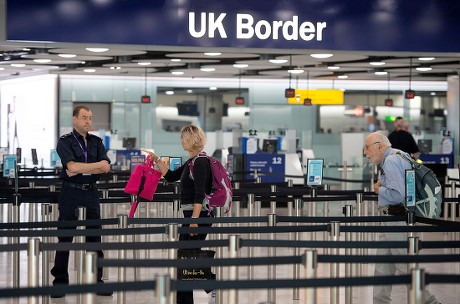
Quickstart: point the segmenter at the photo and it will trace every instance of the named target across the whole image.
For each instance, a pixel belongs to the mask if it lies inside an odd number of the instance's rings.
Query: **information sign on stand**
[[[308,159],[307,162],[307,186],[322,186],[324,160],[322,159]]]
[[[10,154],[8,155],[4,155],[3,158],[3,177],[11,178],[15,178],[15,171],[17,162],[17,158],[16,155],[12,155]]]
[[[416,204],[416,197],[415,176],[415,171],[412,169],[408,169],[406,170],[405,171],[405,197],[406,207],[409,208],[415,208]]]
[[[260,175],[262,182],[266,183],[275,182],[284,182],[285,168],[285,154],[267,153],[257,153],[255,154],[248,154],[246,158],[246,166],[245,170],[247,171],[254,172],[256,169]],[[254,179],[254,173],[246,174],[246,179]]]

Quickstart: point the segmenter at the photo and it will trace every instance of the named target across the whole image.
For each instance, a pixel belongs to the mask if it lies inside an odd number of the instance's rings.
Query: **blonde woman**
[[[190,124],[183,127],[181,131],[181,143],[185,151],[189,152],[189,159],[180,167],[172,171],[169,168],[165,163],[161,162],[158,156],[154,153],[143,149],[157,165],[163,176],[168,182],[172,182],[180,180],[181,186],[181,207],[185,218],[190,218],[209,217],[208,211],[203,206],[205,195],[210,193],[212,189],[212,176],[211,167],[209,161],[206,157],[196,157],[193,164],[193,179],[190,173],[190,162],[203,150],[206,143],[206,138],[202,129],[195,125]],[[193,304],[193,291],[188,292],[177,292],[177,304]],[[206,239],[207,234],[181,234],[179,240],[184,241],[193,239],[202,240]],[[183,224],[183,227],[201,227],[210,226],[209,224]]]

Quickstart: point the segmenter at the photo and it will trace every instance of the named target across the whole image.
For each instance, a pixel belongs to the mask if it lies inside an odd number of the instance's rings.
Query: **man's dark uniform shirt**
[[[392,148],[398,149],[410,154],[417,153],[419,152],[419,148],[411,134],[409,132],[402,130],[398,130],[400,131],[393,131],[388,137],[389,140]]]

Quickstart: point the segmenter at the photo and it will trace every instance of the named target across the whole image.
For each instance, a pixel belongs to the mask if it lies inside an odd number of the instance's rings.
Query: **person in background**
[[[101,174],[108,173],[110,169],[110,159],[106,156],[106,151],[101,138],[88,133],[92,128],[92,112],[87,106],[77,106],[73,111],[72,124],[73,122],[73,128],[72,132],[61,136],[57,144],[57,152],[62,162],[63,168],[60,175],[60,179],[63,180],[58,199],[59,207],[59,221],[68,221],[77,220],[77,212],[79,207],[86,207],[86,219],[100,219],[100,206],[99,193],[95,182],[99,179]],[[54,277],[53,285],[69,285],[69,279],[68,265],[69,261],[69,251],[56,251],[54,266],[51,270],[51,273]],[[86,237],[86,242],[101,242],[101,236],[90,236]],[[73,237],[59,237],[59,243],[72,243]],[[102,268],[98,268],[97,278],[98,282],[103,282],[102,277]],[[111,296],[113,292],[100,292],[96,295],[107,296]],[[65,296],[64,292],[61,294],[53,294],[51,298],[60,298]],[[101,226],[88,226],[87,229],[101,229]],[[98,257],[103,259],[103,251],[98,251]],[[61,229],[73,229],[71,228],[58,228]]]
[[[411,164],[400,156],[396,154],[388,138],[381,132],[375,132],[368,135],[365,140],[364,153],[374,165],[380,165],[381,171],[380,179],[374,184],[374,191],[378,196],[378,207],[380,212],[385,215],[404,215],[406,210],[404,205],[405,195],[405,169],[411,169]],[[394,264],[376,263],[375,266],[374,276],[391,276],[397,273],[403,274],[407,273],[407,264]],[[373,304],[382,304],[391,303],[391,299],[392,285],[376,285],[373,289]],[[407,233],[382,233],[379,234],[379,242],[392,241],[407,241]],[[378,248],[376,254],[385,256],[392,255],[407,255],[406,249],[402,248]],[[439,302],[429,291],[425,290],[424,298],[426,304],[438,304]],[[407,224],[404,222],[396,222],[382,222],[381,225],[395,226],[396,225],[402,226]]]
[[[206,138],[202,129],[197,126],[191,124],[183,127],[181,131],[181,143],[184,150],[188,152],[189,158],[182,166],[172,171],[169,168],[156,154],[148,150],[143,150],[157,165],[161,173],[168,182],[172,182],[180,180],[181,186],[181,207],[183,211],[184,218],[192,218],[209,217],[209,211],[202,206],[206,195],[212,192],[212,174],[210,162],[206,157],[200,157],[194,158],[203,150],[206,143]],[[177,291],[177,304],[194,304],[193,291]],[[180,234],[179,241],[188,241],[193,239],[202,240],[206,239],[207,234]],[[199,224],[193,223],[191,224],[183,224],[182,227],[208,227],[212,225],[208,224]],[[189,164],[193,159],[193,180],[191,176]],[[211,303],[215,298],[215,293],[213,290],[212,294]]]
[[[412,158],[416,159],[420,156],[420,151],[418,146],[413,137],[408,131],[409,127],[409,122],[402,118],[398,120],[399,116],[395,122],[396,129],[388,136],[388,138],[391,144],[392,148],[398,149],[410,154]]]

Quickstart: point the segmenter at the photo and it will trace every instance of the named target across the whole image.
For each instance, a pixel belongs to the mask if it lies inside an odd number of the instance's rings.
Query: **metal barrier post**
[[[19,288],[20,282],[20,255],[19,257],[20,252],[18,251],[14,251],[13,254],[13,287],[15,288]],[[13,196],[14,197],[14,201],[12,205],[12,222],[15,223],[19,223],[20,221],[19,216],[20,218],[20,210],[21,198],[20,194],[16,192]],[[12,237],[11,240],[12,244],[19,244],[20,242],[20,238],[18,237]]]
[[[120,229],[124,229],[128,228],[128,216],[125,214],[120,214],[116,217],[118,217],[118,228]],[[124,267],[118,267],[118,282],[122,283],[126,282],[126,268]],[[117,292],[117,304],[122,304],[126,303],[126,295],[125,291],[122,290]],[[119,249],[118,252],[118,259],[122,260],[126,259],[127,251],[126,249]],[[118,236],[118,241],[121,243],[127,243],[127,234],[123,234]]]
[[[178,224],[176,223],[170,223],[167,227],[167,238],[169,242],[173,242],[178,241],[179,237],[178,228]],[[168,249],[168,259],[172,260],[176,260],[177,258],[177,249],[175,248],[172,248]],[[168,270],[168,274],[170,278],[177,278],[177,268],[171,266]],[[176,292],[170,290],[170,294],[169,298],[170,300],[169,304],[175,304],[176,302]]]
[[[170,303],[169,296],[171,292],[170,286],[171,280],[169,276],[170,275],[162,274],[156,276],[156,288],[155,292],[156,296],[156,304],[166,304]]]
[[[249,194],[247,195],[248,199],[248,215],[249,217],[253,217],[254,215],[254,207],[255,201],[254,203],[255,198],[254,194]],[[252,280],[254,276],[254,267],[253,265],[249,265],[248,278],[250,280]],[[252,246],[248,248],[248,257],[251,258],[254,256],[254,246],[253,248]],[[254,238],[254,234],[250,232],[249,236],[250,240]]]
[[[329,216],[329,201],[324,201],[323,204],[323,216],[325,217]],[[325,184],[323,187],[323,188],[325,191],[329,191],[330,190],[330,186],[329,184]],[[327,231],[324,231],[323,234],[323,240],[326,240],[327,238]],[[328,248],[323,248],[323,253],[327,254],[328,250]]]
[[[223,304],[223,295],[224,291],[222,290],[216,290],[216,304]],[[223,268],[222,266],[218,266],[217,268],[216,266],[216,279],[219,280],[224,280],[223,275]],[[224,254],[224,248],[221,246],[217,248],[217,258],[223,258]],[[215,217],[220,218],[222,217],[222,208],[221,207],[217,208],[216,207],[216,212]],[[216,234],[216,238],[217,240],[221,240],[223,239],[223,235],[221,234]],[[219,223],[218,222],[217,227],[221,227],[222,225],[223,224]]]
[[[316,250],[305,250],[303,257],[303,261],[305,272],[306,279],[315,279],[317,274],[317,254]],[[305,288],[305,304],[316,304],[317,302],[317,297],[316,288],[314,287],[309,287]]]
[[[49,284],[49,252],[45,250],[43,251],[42,252],[42,286],[48,286]],[[45,222],[49,222],[50,220],[50,216],[52,208],[51,208],[50,204],[42,204],[41,207],[41,211],[42,221]],[[42,296],[42,303],[45,304],[49,303],[49,298],[47,295],[43,295],[45,296]],[[45,236],[41,239],[45,243],[49,243],[51,237]],[[47,228],[43,228],[41,229],[45,229]]]
[[[173,209],[174,207],[173,213],[173,217],[175,218],[179,218],[180,201],[179,199],[175,199],[173,202]],[[174,194],[180,194],[180,188],[179,184],[175,184],[174,187]]]
[[[77,284],[82,284],[83,278],[83,273],[82,269],[83,265],[83,258],[84,250],[79,250],[75,252],[76,258],[75,260],[77,273]],[[85,221],[86,219],[86,207],[79,206],[78,209],[78,217],[77,217],[79,221]],[[77,236],[76,238],[76,242],[81,244],[85,243],[85,237],[83,236]],[[78,293],[77,298],[77,303],[82,303],[82,295]],[[79,225],[78,227],[77,225],[77,230],[85,230],[86,226]]]
[[[241,216],[241,201],[232,202],[234,203],[234,208],[232,208],[234,211],[234,215],[232,216],[239,217]],[[235,190],[239,190],[240,188],[240,183],[238,182],[234,182],[233,185],[233,189]],[[237,226],[239,226],[239,223],[237,223]]]
[[[418,255],[419,251],[419,239],[418,237],[414,237],[410,236],[412,237],[408,237],[408,255],[411,256]],[[417,263],[408,263],[407,268],[408,266],[408,271],[409,273],[412,269],[416,269],[418,267]]]
[[[425,303],[424,294],[425,282],[424,278],[425,274],[423,269],[412,269],[411,274],[412,278],[411,281],[411,285],[409,295],[409,304],[423,304]]]
[[[340,232],[340,222],[336,221],[332,221],[331,223],[330,221],[330,237],[331,241],[337,241],[339,240]],[[339,302],[339,287],[331,287],[330,290],[330,304],[338,304]],[[331,263],[330,266],[330,277],[333,278],[337,278],[339,274],[339,264],[337,263]],[[331,250],[331,254],[334,255],[338,255],[339,253],[339,249],[337,248],[332,248]]]
[[[27,254],[28,256],[27,262],[28,260],[28,288],[35,287],[39,287],[39,267],[40,241],[38,238],[28,239],[28,250]],[[39,304],[39,296],[28,296],[28,304]]]
[[[229,248],[228,246],[229,254],[229,258],[233,259],[238,258],[239,254],[240,247],[239,240],[239,236],[237,235],[230,235],[229,238]],[[228,304],[237,304],[238,302],[238,289],[229,289],[228,292]],[[229,267],[228,272],[228,279],[229,281],[233,281],[238,280],[238,267],[235,265],[233,265]]]
[[[294,200],[295,210],[295,216],[300,218],[301,214],[301,209],[302,201],[299,197]],[[300,265],[298,264],[293,264],[293,276],[294,280],[298,280],[300,276]],[[295,300],[299,300],[299,288],[294,288],[293,291],[293,299]],[[300,254],[300,248],[298,247],[294,247],[293,257],[294,256],[299,256]],[[300,239],[300,232],[294,232],[294,241],[299,241]],[[296,222],[296,226],[299,226],[299,222]]]
[[[363,216],[363,193],[356,193],[356,204],[357,214],[359,217]],[[358,232],[357,235],[357,241],[363,241],[363,237],[364,233],[362,232]],[[358,248],[358,253],[359,255],[363,255],[364,253],[364,249],[362,248]],[[357,225],[358,226],[362,226],[362,223],[358,222]]]
[[[456,202],[451,202],[451,221],[456,221]],[[455,192],[456,194],[456,185],[455,181],[452,181],[451,184],[451,198],[455,198],[456,197]]]
[[[109,218],[111,217],[109,213],[109,208],[107,203],[103,203],[102,205],[101,203],[101,212],[102,210],[101,218]],[[104,189],[101,191],[102,197],[102,199],[108,199],[109,197],[109,191],[108,189]],[[105,267],[104,269],[103,267],[103,271],[102,275],[103,279],[108,279],[109,275],[109,268]],[[109,236],[105,235],[104,235],[101,237],[102,243],[106,243],[109,242]]]
[[[270,185],[271,192],[273,200],[270,201],[270,205],[271,211],[272,214],[276,214],[276,193],[277,189],[276,185]]]
[[[83,267],[83,284],[96,284],[97,282],[97,252],[88,252],[84,254]],[[94,304],[95,302],[95,293],[87,293],[83,294],[83,304]]]
[[[268,279],[271,280],[275,280],[276,278],[276,265],[268,265]],[[276,289],[274,288],[270,288],[272,289],[268,289],[268,301],[274,303],[276,303]],[[276,214],[268,214],[268,226],[271,227],[275,227],[276,225]],[[276,256],[276,246],[272,246],[268,248],[268,257],[272,257]],[[276,234],[274,233],[270,233],[269,235],[269,239],[271,240],[275,240],[276,238]]]
[[[345,289],[345,303],[347,304],[351,304],[352,302],[352,287],[350,286],[346,286]],[[346,276],[348,278],[352,276],[352,264],[350,263],[345,263],[345,278]],[[348,217],[352,217],[353,215],[353,206],[348,204],[346,205],[345,206],[345,216]],[[352,236],[351,232],[345,234],[345,241],[347,242],[352,241]],[[345,251],[345,255],[350,255],[353,253],[352,252],[351,248],[346,248]],[[346,226],[351,226],[352,224],[347,222]]]

